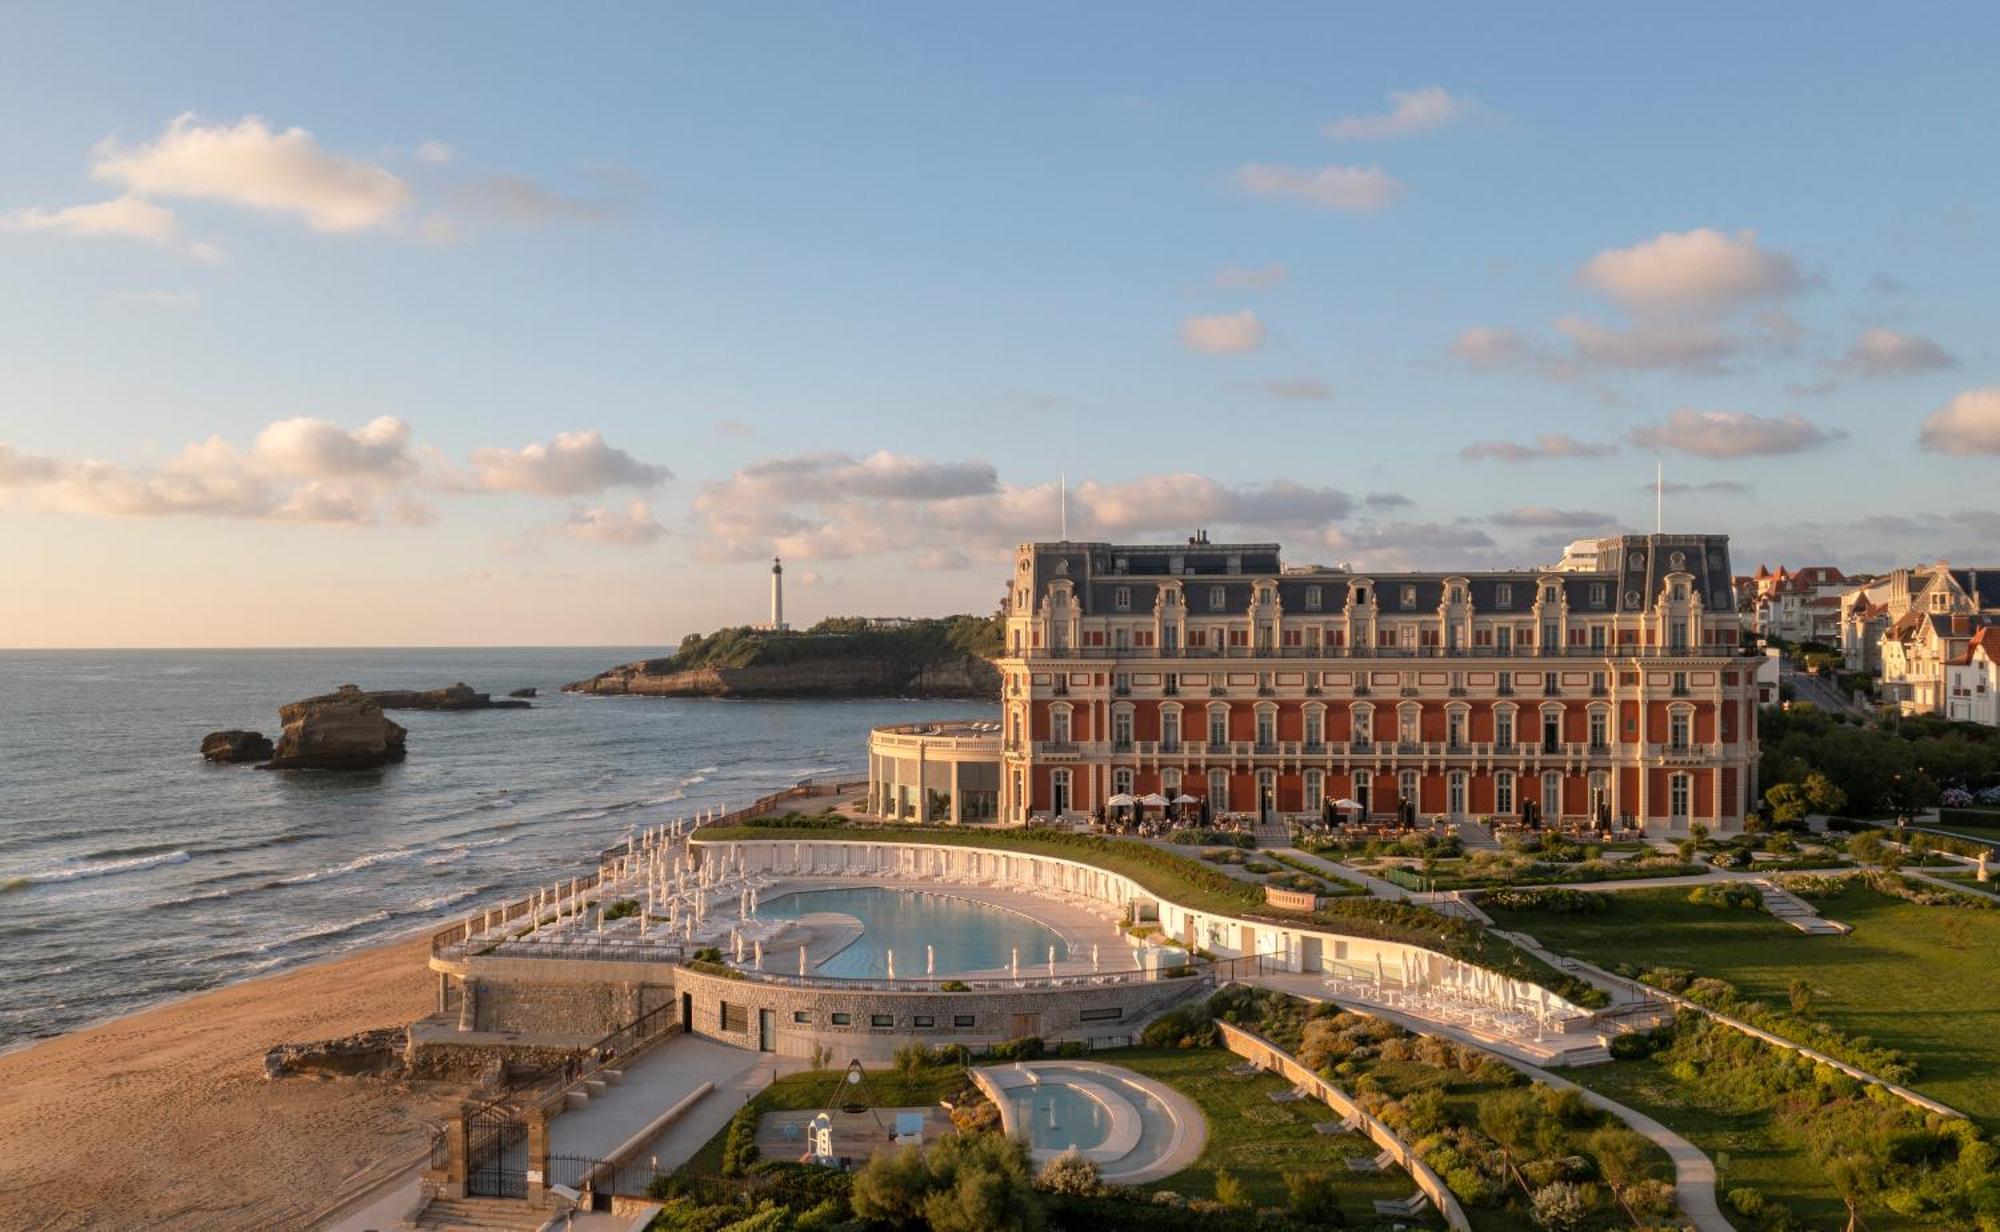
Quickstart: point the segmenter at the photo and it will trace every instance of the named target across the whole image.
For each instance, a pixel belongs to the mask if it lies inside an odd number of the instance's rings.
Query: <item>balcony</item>
[[[1132,688],[1128,685],[1114,685],[1112,689],[1112,695],[1116,697],[1130,697]]]
[[[1692,742],[1686,743],[1667,742],[1662,744],[1651,744],[1647,746],[1648,756],[1668,765],[1697,765],[1720,759],[1722,752],[1722,746]]]
[[[1183,750],[1183,742],[1177,739],[1159,741],[1156,748],[1161,755],[1179,755]]]
[[[1280,746],[1274,741],[1258,740],[1253,746],[1253,754],[1265,756],[1274,755],[1280,752]]]
[[[1058,758],[1076,758],[1081,752],[1080,744],[1070,741],[1040,741],[1035,743],[1035,751],[1038,756]]]
[[[1449,697],[1463,698],[1468,696],[1468,691],[1466,687],[1462,686],[1450,686],[1446,692]]]
[[[1031,660],[1109,659],[1146,661],[1225,658],[1346,659],[1448,659],[1457,660],[1534,659],[1544,660],[1560,658],[1582,660],[1630,659],[1719,660],[1761,657],[1755,646],[1722,644],[1685,647],[1666,647],[1626,644],[1603,646],[1509,647],[1479,646],[1457,648],[1438,646],[1290,646],[1255,648],[1246,646],[1134,647],[1093,646],[1015,650],[1010,655]]]
[[[1230,742],[1211,740],[1206,744],[1206,751],[1211,754],[1224,755],[1231,751]]]
[[[1114,738],[1110,745],[1114,754],[1118,753],[1129,754],[1134,751],[1134,742],[1129,739],[1118,739]]]

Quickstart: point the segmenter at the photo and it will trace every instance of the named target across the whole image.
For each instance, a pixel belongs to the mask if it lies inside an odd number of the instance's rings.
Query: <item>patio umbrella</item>
[[[1169,802],[1167,798],[1157,793],[1152,793],[1140,798],[1138,802],[1142,806],[1150,808],[1165,807]]]
[[[1199,799],[1185,793],[1181,793],[1172,799],[1169,803],[1178,806],[1199,803]]]
[[[1106,801],[1107,805],[1113,807],[1123,807],[1133,805],[1137,799],[1129,793],[1120,792],[1109,797]]]

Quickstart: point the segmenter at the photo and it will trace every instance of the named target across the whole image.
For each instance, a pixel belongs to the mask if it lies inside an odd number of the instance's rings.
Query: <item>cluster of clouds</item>
[[[191,238],[175,208],[181,202],[200,202],[295,219],[320,235],[394,232],[442,243],[457,239],[465,222],[524,226],[604,218],[611,207],[564,196],[520,175],[467,176],[440,181],[429,200],[383,160],[335,153],[302,127],[278,129],[254,114],[232,123],[206,124],[190,113],[173,118],[156,139],[130,144],[109,137],[92,150],[90,178],[119,194],[107,199],[57,207],[21,207],[0,214],[0,230],[88,239],[112,237],[151,243],[201,261],[221,261],[224,252],[216,242]],[[409,156],[432,173],[457,159],[456,152],[440,141],[419,144]]]
[[[1234,169],[1233,185],[1245,195],[1342,213],[1374,213],[1388,208],[1403,196],[1407,186],[1378,165],[1246,162]],[[1436,86],[1389,93],[1386,111],[1343,115],[1321,125],[1321,135],[1334,142],[1378,142],[1418,136],[1492,117],[1492,113],[1473,99]],[[1263,349],[1271,333],[1255,309],[1244,308],[1231,312],[1189,315],[1179,324],[1178,341],[1187,350],[1202,354],[1240,356]],[[1212,281],[1217,288],[1242,292],[1267,291],[1286,283],[1290,274],[1282,264],[1248,268],[1230,267],[1217,272]],[[1285,377],[1239,384],[1243,387],[1286,399],[1324,401],[1333,397],[1330,385],[1315,377]]]
[[[1696,228],[1597,252],[1578,266],[1573,281],[1620,314],[1614,321],[1577,313],[1557,317],[1541,335],[1508,325],[1476,325],[1462,330],[1450,346],[1451,357],[1470,371],[1529,372],[1563,383],[1615,373],[1664,372],[1703,376],[1734,372],[1755,355],[1792,353],[1808,333],[1785,307],[1818,283],[1793,255],[1764,247],[1755,232]],[[1795,412],[1773,417],[1739,410],[1682,407],[1653,422],[1632,425],[1624,436],[1642,449],[1716,459],[1793,455],[1833,444],[1847,435]],[[1866,327],[1840,352],[1817,360],[1823,380],[1786,388],[1794,397],[1830,393],[1845,379],[1880,380],[1927,375],[1958,367],[1958,358],[1931,338],[1878,325]],[[2000,453],[2000,409],[1990,388],[1964,392],[1925,419],[1919,438],[1924,449],[1945,453]],[[1459,451],[1463,459],[1518,462],[1607,456],[1618,448],[1612,442],[1587,442],[1556,432],[1529,442],[1478,440]],[[1879,275],[1869,286],[1876,295],[1894,294],[1901,286]]]
[[[110,517],[195,516],[329,525],[428,524],[436,519],[435,498],[505,493],[574,500],[619,488],[651,488],[672,478],[669,469],[639,461],[592,430],[563,433],[546,443],[476,449],[462,466],[415,442],[407,422],[385,415],[353,429],[320,418],[296,417],[271,422],[244,448],[216,435],[188,445],[159,463],[140,464],[32,453],[0,441],[0,493],[16,492],[38,506],[70,513]],[[618,511],[576,505],[552,529],[575,539],[627,544],[652,542],[663,532],[641,501]]]

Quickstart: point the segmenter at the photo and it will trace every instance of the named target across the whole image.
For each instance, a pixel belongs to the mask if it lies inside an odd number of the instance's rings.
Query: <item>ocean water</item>
[[[660,649],[589,649],[0,652],[0,1047],[23,1043],[228,982],[304,963],[490,905],[512,892],[584,870],[629,828],[749,800],[806,776],[863,775],[869,727],[930,717],[994,717],[989,705],[930,701],[724,701],[564,696],[560,685]],[[541,690],[530,711],[392,712],[409,733],[406,762],[366,773],[273,772],[203,762],[197,748],[205,732],[235,727],[277,735],[279,705],[351,682],[366,688],[435,687],[462,680],[496,696],[526,685]]]

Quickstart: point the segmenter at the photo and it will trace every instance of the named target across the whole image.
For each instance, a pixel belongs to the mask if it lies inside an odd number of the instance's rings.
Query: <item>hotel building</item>
[[[1038,542],[1019,547],[1005,607],[999,820],[1093,813],[1117,793],[1198,796],[1214,811],[1279,819],[1322,816],[1332,801],[1350,800],[1368,815],[1458,819],[1538,813],[1543,821],[1626,820],[1653,834],[1683,832],[1693,823],[1735,832],[1756,800],[1755,653],[1741,644],[1726,535],[1651,535],[1608,537],[1546,571],[1372,573],[1283,565],[1276,543],[1212,544],[1201,534],[1180,545]]]

